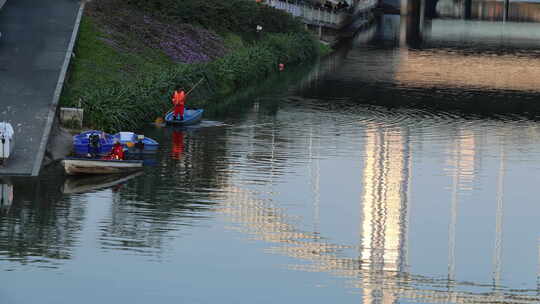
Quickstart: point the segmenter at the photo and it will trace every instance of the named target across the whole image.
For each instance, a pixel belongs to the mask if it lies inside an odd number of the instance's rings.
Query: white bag
[[[11,154],[13,149],[13,141],[14,131],[10,123],[4,122],[0,122],[0,160],[4,160],[10,157]]]

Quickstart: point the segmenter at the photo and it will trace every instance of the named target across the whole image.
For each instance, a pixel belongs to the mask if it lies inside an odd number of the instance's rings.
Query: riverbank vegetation
[[[95,0],[88,3],[82,22],[68,81],[65,87],[61,102],[63,106],[82,106],[85,110],[85,125],[110,131],[139,128],[142,121],[150,121],[163,114],[170,106],[170,95],[176,84],[188,89],[203,78],[201,84],[189,98],[188,105],[210,107],[226,96],[261,80],[278,71],[278,64],[296,64],[313,58],[320,52],[318,43],[303,27],[299,21],[280,11],[251,1],[237,0]],[[256,31],[257,25],[263,27],[261,32]]]

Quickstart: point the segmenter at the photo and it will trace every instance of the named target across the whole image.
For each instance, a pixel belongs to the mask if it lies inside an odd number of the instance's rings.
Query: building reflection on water
[[[407,271],[406,262],[407,250],[408,194],[410,178],[410,150],[408,139],[407,130],[388,130],[370,128],[371,132],[366,133],[364,176],[363,177],[363,185],[364,193],[361,203],[362,209],[360,258],[362,270],[380,274],[385,273],[398,275]],[[385,288],[387,277],[375,275],[375,280],[371,282],[372,277],[364,278],[364,282],[369,282],[363,289],[364,303],[394,303],[397,299],[395,292]]]
[[[346,279],[350,287],[360,290],[363,303],[396,303],[406,300],[422,303],[535,303],[539,301],[538,290],[511,290],[501,284],[501,272],[504,171],[504,150],[501,142],[500,163],[497,180],[495,231],[495,240],[493,256],[493,283],[461,282],[456,278],[456,228],[459,224],[459,203],[462,196],[473,190],[478,167],[481,160],[478,151],[478,135],[464,127],[456,127],[449,130],[451,138],[446,149],[444,168],[451,190],[448,199],[450,213],[448,227],[448,275],[444,277],[432,277],[411,272],[408,257],[409,240],[408,233],[411,199],[410,195],[413,169],[413,151],[408,128],[386,128],[376,125],[368,125],[365,129],[361,187],[363,191],[359,199],[361,211],[357,244],[342,244],[334,241],[317,228],[312,231],[300,228],[306,226],[302,220],[292,215],[266,192],[230,185],[226,186],[227,196],[216,211],[225,215],[234,224],[229,228],[249,235],[250,239],[260,240],[270,244],[265,252],[297,258],[299,263],[286,266],[291,270],[313,272],[326,272]],[[312,161],[307,165],[312,173],[314,226],[317,227],[319,198],[319,155],[312,155]],[[260,143],[251,147],[247,154],[255,154],[274,149],[274,142],[267,141],[265,146]],[[312,154],[310,145],[305,145],[308,154]],[[282,161],[276,158],[276,167]],[[350,255],[351,250],[358,255]],[[270,180],[268,186],[272,188]]]

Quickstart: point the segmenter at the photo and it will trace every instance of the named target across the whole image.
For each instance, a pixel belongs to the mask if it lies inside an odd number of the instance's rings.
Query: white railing
[[[378,0],[360,0],[362,1],[358,1],[355,3],[354,10],[355,14],[360,12],[362,11],[366,11],[374,9],[377,5],[378,4]]]
[[[292,2],[277,0],[267,0],[263,2],[269,6],[285,11],[296,17],[304,18],[304,22],[312,24],[323,24],[336,27],[340,27],[348,21],[350,14],[348,11],[343,11],[329,10],[322,8],[318,8],[300,3],[296,1]]]

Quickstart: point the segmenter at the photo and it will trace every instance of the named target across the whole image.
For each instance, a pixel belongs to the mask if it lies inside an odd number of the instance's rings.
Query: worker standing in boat
[[[172,102],[174,107],[173,114],[174,119],[183,120],[184,116],[184,112],[185,106],[186,95],[184,91],[180,86],[177,86],[176,89],[173,94],[172,98]]]

